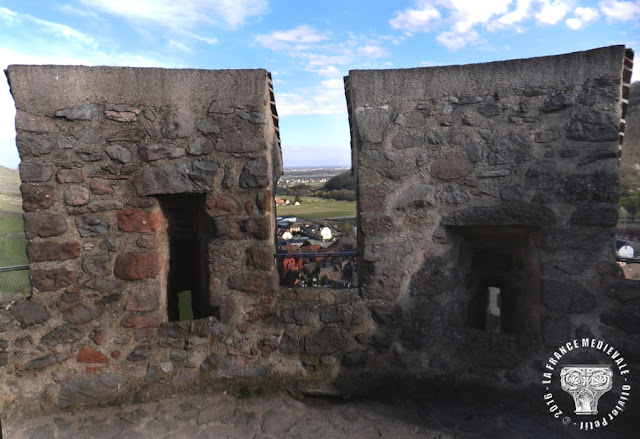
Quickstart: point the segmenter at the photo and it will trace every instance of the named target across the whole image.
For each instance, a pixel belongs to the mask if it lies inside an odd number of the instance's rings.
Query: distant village
[[[355,240],[356,231],[349,221],[299,219],[293,216],[278,216],[276,222],[277,248],[281,285],[290,287],[301,286],[310,286],[340,288],[349,288],[357,286],[356,245]]]

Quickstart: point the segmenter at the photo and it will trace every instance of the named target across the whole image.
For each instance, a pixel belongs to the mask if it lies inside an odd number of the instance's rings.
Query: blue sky
[[[621,43],[640,51],[640,0],[397,0],[393,1],[357,0],[72,0],[65,1],[0,0],[0,69],[12,64],[60,64],[213,69],[264,68],[272,72],[277,106],[281,119],[281,136],[285,166],[350,165],[349,130],[342,78],[352,69],[400,68],[474,63],[566,53]],[[13,125],[15,109],[4,77],[0,82],[0,165],[16,169],[19,162]]]

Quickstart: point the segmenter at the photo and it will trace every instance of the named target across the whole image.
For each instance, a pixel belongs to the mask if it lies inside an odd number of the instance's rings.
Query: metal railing
[[[29,279],[29,265],[17,265],[15,266],[0,267],[0,293],[17,293],[27,295],[30,293],[31,287]]]

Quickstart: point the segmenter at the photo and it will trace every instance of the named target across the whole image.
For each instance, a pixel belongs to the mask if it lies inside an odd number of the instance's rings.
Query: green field
[[[316,197],[300,197],[300,206],[277,206],[277,215],[291,215],[302,218],[315,219],[325,219],[349,217],[355,217],[356,213],[356,202],[329,200]]]
[[[0,167],[0,267],[28,264],[25,251],[26,241],[23,230],[23,225],[19,176],[18,171]],[[0,273],[0,291],[13,292],[19,292],[29,295],[30,287],[28,278],[29,274],[27,270]]]

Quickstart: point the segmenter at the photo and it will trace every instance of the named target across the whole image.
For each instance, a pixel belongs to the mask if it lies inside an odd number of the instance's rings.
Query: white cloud
[[[380,46],[376,45],[367,45],[358,48],[357,53],[361,56],[375,59],[389,56],[389,52],[384,48]]]
[[[534,16],[539,23],[552,25],[557,23],[563,19],[571,10],[574,2],[571,0],[542,0],[543,8]]]
[[[566,23],[569,28],[573,30],[578,30],[582,28],[587,24],[598,19],[599,15],[595,9],[578,7],[574,10],[575,17],[570,18],[566,20]]]
[[[4,21],[9,26],[19,26],[23,25],[32,26],[33,32],[42,33],[55,37],[60,37],[70,41],[95,48],[97,45],[96,41],[90,36],[68,26],[48,21],[26,14],[22,14],[14,12],[6,8],[0,8],[0,21]]]
[[[334,77],[340,75],[340,72],[335,66],[331,65],[327,65],[317,70],[317,73],[322,76],[329,77]]]
[[[489,23],[488,28],[490,30],[497,30],[513,28],[520,33],[524,30],[518,25],[521,23],[531,15],[531,12],[533,0],[517,0],[514,9],[510,11]]]
[[[298,89],[288,93],[278,93],[277,98],[278,113],[281,116],[324,114],[346,114],[346,103],[344,93],[344,86],[343,79],[339,78],[333,78],[328,80],[322,81],[317,85],[308,88]]]
[[[268,34],[263,34],[254,36],[254,43],[273,50],[279,50],[289,48],[296,48],[301,49],[306,48],[308,44],[321,42],[329,39],[328,33],[320,33],[313,28],[305,25],[301,25],[293,29],[287,30],[275,31]]]
[[[439,34],[436,39],[439,42],[446,47],[450,49],[455,50],[459,49],[469,44],[476,44],[482,42],[477,32],[473,31],[467,32],[445,31]]]
[[[602,12],[607,18],[608,21],[623,21],[636,20],[640,19],[640,2],[636,1],[626,1],[606,0],[600,2],[599,6]]]
[[[396,12],[396,16],[389,22],[392,28],[403,30],[409,32],[429,32],[435,29],[439,26],[442,16],[438,9],[429,4],[427,4],[417,9],[408,9]]]
[[[250,17],[259,16],[265,13],[268,5],[267,0],[184,0],[180,1],[170,0],[79,0],[85,5],[96,10],[124,18],[137,23],[154,23],[176,31],[193,28],[198,24],[203,23],[222,25],[233,29],[240,28]]]

